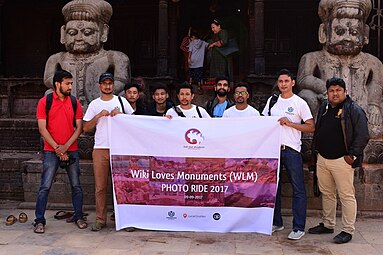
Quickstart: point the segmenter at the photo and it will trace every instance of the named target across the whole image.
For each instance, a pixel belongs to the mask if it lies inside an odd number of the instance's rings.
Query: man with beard
[[[222,117],[224,118],[239,117],[261,116],[260,115],[260,113],[254,108],[247,103],[247,102],[249,98],[249,88],[248,84],[244,82],[239,82],[234,88],[234,95],[235,105],[225,110]]]
[[[123,90],[124,86],[130,79],[130,64],[129,59],[124,53],[116,51],[107,51],[103,49],[103,45],[108,39],[109,28],[108,23],[111,17],[113,11],[111,5],[107,2],[103,0],[73,0],[66,4],[62,10],[66,24],[61,27],[61,35],[60,42],[65,45],[67,52],[60,52],[50,56],[46,63],[44,77],[44,83],[48,88],[52,88],[51,80],[56,70],[62,68],[70,71],[74,77],[74,81],[72,94],[77,97],[85,110],[90,102],[101,95],[96,85],[97,79],[103,72],[111,72],[115,77],[114,91],[117,95]]]
[[[205,103],[205,108],[211,117],[216,118],[222,117],[223,114],[225,110],[234,105],[234,101],[227,97],[230,90],[230,88],[228,78],[226,77],[221,76],[216,78],[216,83],[214,89],[216,94],[215,98]]]
[[[174,103],[169,99],[168,89],[165,83],[157,83],[154,87],[152,91],[152,98],[154,102],[148,110],[147,115],[156,116],[164,116],[167,110],[173,107]]]
[[[206,111],[204,108],[195,105],[191,103],[194,97],[194,94],[192,85],[186,82],[182,84],[177,88],[177,97],[180,103],[180,105],[172,107],[167,111],[165,116],[171,119],[171,118],[175,117],[198,118],[210,118],[210,116]]]
[[[39,101],[36,114],[38,122],[39,131],[44,140],[43,167],[42,175],[36,203],[35,215],[34,232],[40,234],[44,233],[46,224],[45,213],[49,192],[58,168],[64,168],[67,172],[71,187],[74,212],[73,220],[80,229],[86,228],[87,224],[83,219],[83,192],[81,186],[79,177],[80,175],[79,158],[77,139],[82,131],[82,110],[81,105],[78,100],[71,95],[72,86],[73,84],[72,75],[68,72],[64,70],[58,70],[53,77],[54,90],[53,94],[45,96]]]
[[[96,128],[94,148],[92,153],[95,182],[96,217],[96,221],[92,226],[92,231],[98,231],[106,226],[107,214],[107,191],[108,177],[110,170],[109,138],[108,135],[108,116],[113,117],[118,114],[124,113],[129,114],[133,114],[133,109],[132,108],[125,98],[120,97],[113,95],[114,87],[114,76],[110,73],[105,73],[100,76],[98,86],[102,96],[94,100],[90,103],[83,119],[83,131],[88,132]]]
[[[333,77],[340,77],[345,81],[349,95],[367,112],[367,116],[369,120],[369,129],[372,137],[380,137],[383,131],[382,120],[381,107],[383,79],[383,66],[379,59],[367,53],[361,51],[364,45],[368,44],[369,34],[369,27],[365,23],[371,10],[371,0],[321,0],[319,4],[318,13],[321,19],[322,23],[319,28],[319,40],[323,47],[322,51],[311,52],[306,54],[301,58],[297,78],[297,82],[302,91],[298,94],[308,102],[314,116],[316,116],[320,105],[325,97],[326,93],[326,80]]]

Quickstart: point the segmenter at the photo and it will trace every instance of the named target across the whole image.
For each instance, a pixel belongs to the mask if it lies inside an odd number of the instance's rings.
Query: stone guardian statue
[[[85,112],[90,101],[100,96],[98,85],[98,77],[105,72],[110,72],[114,74],[115,80],[115,87],[114,92],[117,94],[123,90],[124,86],[131,78],[130,62],[128,56],[122,52],[103,49],[103,44],[107,41],[109,29],[108,23],[112,15],[112,6],[107,2],[103,0],[72,0],[63,7],[62,12],[66,23],[61,28],[61,37],[60,42],[65,45],[67,52],[60,52],[50,56],[46,63],[44,75],[44,84],[49,88],[53,88],[52,79],[54,74],[57,69],[64,69],[72,73],[74,82],[72,94],[79,99]]]
[[[318,13],[322,22],[319,28],[319,41],[323,46],[322,50],[305,54],[300,60],[297,78],[297,82],[301,90],[299,95],[307,101],[311,109],[314,116],[316,116],[319,107],[326,95],[325,81],[330,78],[336,76],[344,79],[347,85],[347,92],[351,97],[355,101],[366,111],[369,122],[369,131],[372,138],[381,138],[383,132],[382,105],[383,71],[383,65],[381,61],[373,55],[362,52],[363,46],[369,43],[369,26],[365,24],[371,10],[372,5],[370,0],[321,0],[319,4]]]

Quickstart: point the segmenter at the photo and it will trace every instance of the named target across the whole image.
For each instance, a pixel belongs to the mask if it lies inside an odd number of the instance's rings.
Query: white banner
[[[116,230],[128,227],[147,229],[185,231],[234,232],[255,232],[271,234],[274,205],[278,176],[280,149],[280,126],[276,117],[268,117],[201,119],[188,119],[184,118],[170,119],[158,117],[118,115],[109,119],[109,130],[115,214],[116,214]]]

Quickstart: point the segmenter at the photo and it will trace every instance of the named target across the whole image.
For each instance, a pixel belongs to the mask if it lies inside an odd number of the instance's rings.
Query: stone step
[[[23,152],[35,151],[39,151],[41,147],[40,136],[36,119],[0,119],[0,132],[1,136],[0,143],[0,150],[14,151]]]

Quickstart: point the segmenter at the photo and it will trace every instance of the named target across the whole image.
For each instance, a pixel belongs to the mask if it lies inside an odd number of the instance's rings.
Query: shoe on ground
[[[308,232],[311,234],[327,234],[334,233],[334,229],[332,229],[325,227],[323,223],[318,223],[320,224],[316,226],[309,229]]]
[[[127,232],[132,232],[136,230],[136,228],[134,227],[128,227],[123,229]]]
[[[92,225],[91,230],[92,231],[99,231],[107,225],[105,224],[100,222],[96,222]]]
[[[305,232],[303,231],[298,230],[294,230],[288,235],[288,239],[293,240],[298,240],[302,238],[305,234]]]
[[[273,225],[272,228],[272,233],[284,230],[284,226],[279,226]]]
[[[352,235],[346,232],[343,231],[337,235],[333,238],[334,242],[338,244],[341,244],[349,242],[352,238]]]

